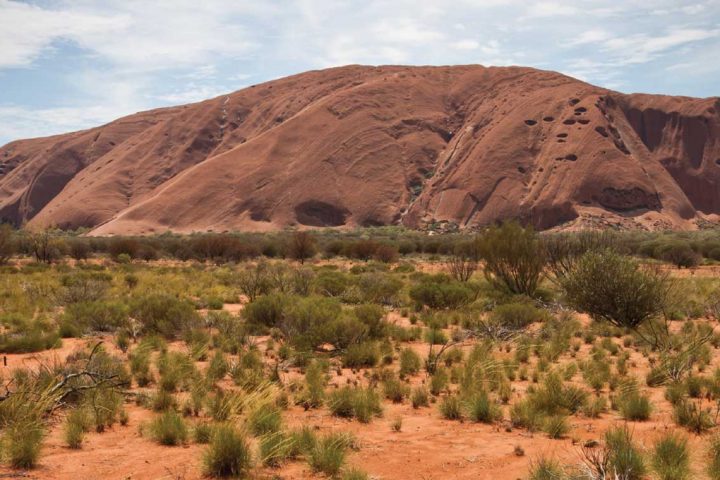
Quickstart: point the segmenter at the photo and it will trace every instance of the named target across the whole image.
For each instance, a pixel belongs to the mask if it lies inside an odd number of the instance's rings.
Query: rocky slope
[[[615,93],[557,73],[517,67],[454,66],[450,67],[350,66],[294,75],[195,104],[139,113],[94,129],[46,138],[16,141],[0,148],[0,219],[36,227],[89,228],[96,234],[145,234],[169,231],[271,230],[287,227],[347,227],[398,224],[414,227],[472,228],[514,216],[543,229],[607,226],[692,229],[720,218],[720,100]]]

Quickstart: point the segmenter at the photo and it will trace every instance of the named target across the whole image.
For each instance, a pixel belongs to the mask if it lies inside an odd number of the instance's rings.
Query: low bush
[[[145,332],[150,334],[155,333],[169,339],[173,339],[182,335],[184,331],[199,323],[199,317],[191,301],[183,300],[167,294],[150,294],[135,299],[131,302],[130,315],[141,323]]]
[[[26,469],[31,469],[35,467],[37,463],[45,433],[41,425],[37,420],[30,419],[28,420],[20,420],[10,425],[5,431],[5,436],[4,455],[7,459],[13,468]]]
[[[374,416],[378,416],[382,413],[382,409],[379,396],[375,390],[371,388],[351,387],[347,386],[334,391],[329,395],[328,404],[331,414],[335,416],[347,418],[355,418],[364,423],[369,423]]]
[[[454,395],[449,395],[442,400],[440,404],[440,411],[443,418],[449,420],[461,420],[463,417],[462,404],[458,396]]]
[[[422,365],[422,361],[419,355],[411,348],[404,348],[400,353],[399,357],[400,363],[400,367],[399,372],[401,376],[412,375],[418,373]]]
[[[708,477],[712,480],[720,480],[720,435],[716,435],[709,441],[709,448],[707,453],[709,461],[706,470]]]
[[[180,445],[186,442],[188,435],[187,427],[182,417],[173,410],[167,410],[154,419],[150,425],[150,432],[153,439],[162,445],[171,446],[175,446]]]
[[[548,417],[547,417],[543,423],[543,431],[552,439],[562,439],[570,430],[567,419],[567,416],[563,415],[553,415]]]
[[[547,319],[548,316],[546,312],[537,308],[531,304],[526,302],[517,302],[500,305],[491,312],[489,320],[493,323],[509,329],[516,330],[522,329],[535,322]]]
[[[618,400],[620,413],[625,420],[634,421],[645,421],[649,419],[652,411],[652,406],[648,397],[639,393],[639,392],[632,391],[621,396]]]
[[[205,473],[212,477],[237,477],[244,478],[248,473],[252,466],[252,461],[251,448],[244,435],[233,426],[228,424],[223,424],[217,426],[214,430],[210,444],[204,454],[204,461]]]
[[[456,309],[472,301],[475,295],[473,291],[465,282],[461,282],[442,277],[429,277],[420,283],[412,287],[409,293],[410,297],[415,303],[418,309],[424,306],[435,309]]]
[[[380,352],[376,342],[362,342],[364,343],[354,344],[349,346],[343,356],[342,361],[344,367],[349,368],[367,368],[374,367],[380,361]]]
[[[654,470],[658,476],[659,480],[683,480],[691,478],[689,455],[687,444],[687,440],[671,432],[658,440],[655,444],[652,459],[652,465]]]
[[[472,396],[467,402],[468,417],[474,422],[487,423],[494,423],[502,418],[502,412],[500,408],[488,395],[484,390]]]
[[[609,453],[608,458],[608,466],[614,473],[617,477],[629,480],[640,480],[645,478],[647,469],[642,454],[634,442],[631,434],[626,426],[612,428],[605,433],[605,442]]]
[[[412,390],[411,397],[411,401],[412,407],[416,409],[421,407],[425,407],[429,406],[429,394],[428,390],[424,387],[418,387]]]
[[[686,428],[690,431],[699,434],[703,433],[711,428],[715,426],[715,422],[710,411],[702,408],[698,403],[686,400],[682,400],[673,407],[673,418],[676,424]]]
[[[318,439],[314,446],[310,451],[308,457],[308,462],[314,471],[330,476],[334,476],[338,474],[344,466],[347,446],[347,440],[345,436],[340,434],[329,434]]]
[[[75,408],[67,414],[64,429],[64,439],[70,449],[80,449],[85,435],[89,427],[89,419],[86,411],[82,408]]]

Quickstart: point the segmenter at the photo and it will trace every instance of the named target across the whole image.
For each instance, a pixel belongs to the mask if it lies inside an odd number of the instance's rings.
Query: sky
[[[466,0],[442,1],[416,0],[71,0],[20,1],[0,0],[0,145],[15,139],[55,134],[91,127],[146,109],[193,102],[238,90],[250,85],[304,71],[348,64],[450,65],[454,64],[519,65],[559,71],[593,84],[625,92],[643,92],[704,97],[720,95],[720,0],[693,1],[649,0],[598,1]]]

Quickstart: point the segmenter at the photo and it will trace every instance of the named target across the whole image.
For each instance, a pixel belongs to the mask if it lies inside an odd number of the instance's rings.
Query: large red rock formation
[[[139,113],[93,129],[46,138],[16,141],[0,148],[0,218],[29,226],[89,227],[96,234],[247,230],[271,230],[288,226],[343,227],[398,224],[422,228],[432,225],[475,227],[514,216],[541,228],[615,225],[642,228],[694,228],[720,216],[720,100],[650,95],[626,95],[597,87],[557,73],[517,67],[456,66],[452,67],[349,66],[290,76],[199,103]]]

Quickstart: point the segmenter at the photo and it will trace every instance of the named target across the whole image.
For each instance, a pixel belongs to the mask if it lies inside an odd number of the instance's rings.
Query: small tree
[[[537,235],[532,228],[524,228],[514,220],[488,229],[478,240],[478,251],[480,256],[485,262],[484,271],[486,278],[495,286],[515,294],[524,294],[530,296],[535,294],[545,263],[545,257]]]
[[[0,265],[7,263],[7,262],[15,251],[15,248],[13,236],[13,229],[10,225],[6,224],[0,224]]]
[[[83,239],[75,238],[68,242],[70,254],[74,259],[78,261],[85,260],[90,256],[91,250],[89,243]]]
[[[610,249],[618,252],[619,239],[615,233],[607,231],[598,232],[594,231],[583,231],[570,233],[556,233],[544,235],[541,239],[542,248],[547,264],[547,278],[559,285],[565,277],[571,273],[578,260],[586,253],[592,251],[596,252]]]
[[[567,300],[575,309],[587,313],[597,320],[603,320],[619,327],[632,329],[640,334],[638,329],[648,323],[654,338],[650,343],[657,347],[660,340],[658,332],[654,332],[651,320],[661,317],[669,303],[671,283],[667,274],[654,269],[643,269],[637,261],[610,251],[586,253],[578,260],[573,269],[562,281]]]
[[[47,263],[51,263],[61,256],[61,244],[60,240],[54,237],[49,230],[43,230],[41,231],[29,233],[28,239],[31,251],[37,262]]]
[[[447,269],[451,276],[458,281],[465,282],[469,280],[478,267],[479,253],[477,247],[479,242],[475,241],[471,241],[466,243],[456,245],[452,253],[446,262]]]
[[[289,256],[303,264],[305,260],[313,257],[317,251],[315,238],[308,232],[299,231],[294,233],[289,242],[288,251]]]

